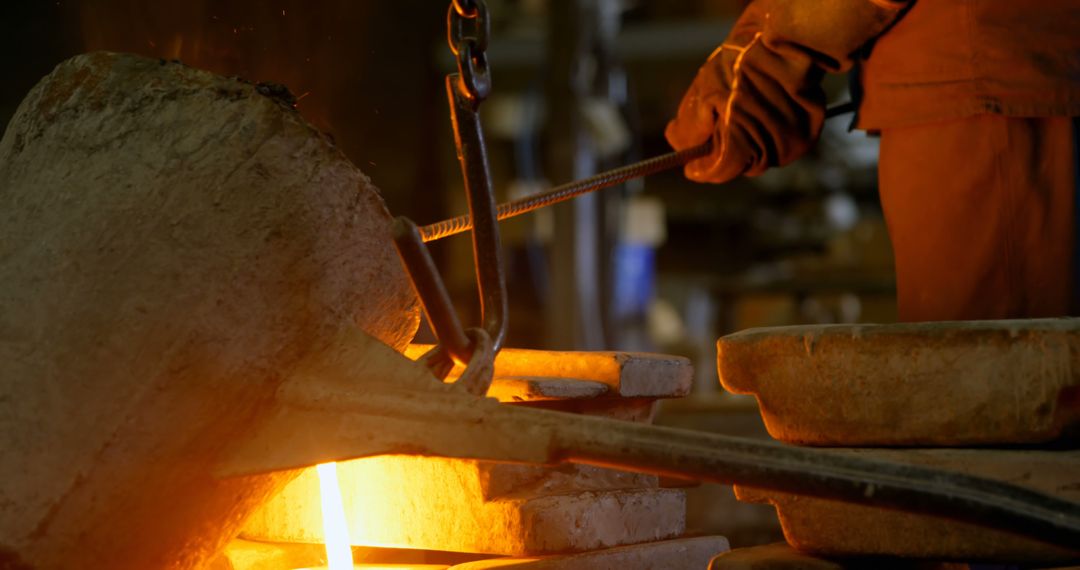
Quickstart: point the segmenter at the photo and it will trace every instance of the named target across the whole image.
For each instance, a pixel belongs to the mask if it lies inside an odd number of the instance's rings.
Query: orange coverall
[[[861,71],[864,93],[857,126],[881,131],[880,193],[895,250],[900,314],[904,320],[967,319],[1074,315],[1076,233],[1077,149],[1073,117],[1080,115],[1080,1],[922,0],[915,3],[875,44]]]
[[[1078,175],[1077,117],[1080,113],[1080,0],[914,0],[755,0],[748,6],[727,40],[701,69],[665,134],[675,148],[685,148],[712,138],[714,153],[687,166],[686,176],[699,181],[722,182],[742,174],[753,175],[799,157],[820,134],[825,99],[819,82],[822,73],[846,71],[859,61],[861,94],[857,127],[881,133],[879,182],[882,204],[895,250],[899,316],[906,321],[1035,317],[1076,314],[1076,235]]]

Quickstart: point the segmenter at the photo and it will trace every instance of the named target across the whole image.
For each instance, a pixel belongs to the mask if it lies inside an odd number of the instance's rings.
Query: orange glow
[[[337,463],[326,463],[317,466],[319,482],[324,538],[326,546],[328,566],[329,570],[352,570],[353,564],[349,535],[337,472]]]

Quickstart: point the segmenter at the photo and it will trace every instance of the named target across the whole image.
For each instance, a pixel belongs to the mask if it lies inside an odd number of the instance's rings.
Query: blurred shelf
[[[736,394],[724,391],[719,391],[715,393],[703,394],[692,394],[686,397],[662,401],[660,414],[666,415],[693,414],[704,413],[737,414],[759,414],[759,408],[756,400],[753,396]]]
[[[731,296],[751,294],[791,294],[812,295],[850,293],[870,295],[892,295],[896,293],[895,277],[891,275],[878,275],[868,274],[864,268],[838,269],[793,276],[770,276],[762,277],[750,275],[745,272],[734,276],[723,276],[707,267],[698,266],[698,271],[688,271],[676,275],[670,273],[665,277],[692,281],[716,295]]]
[[[645,63],[666,63],[678,60],[700,63],[725,39],[732,25],[732,20],[706,19],[698,21],[678,21],[629,24],[620,30],[616,40],[615,53],[623,64]],[[542,27],[534,25],[522,31],[512,28],[493,34],[487,52],[491,66],[497,70],[540,66],[546,58],[546,40],[539,31]],[[453,69],[456,64],[453,57],[440,45],[437,57],[438,64],[445,72]]]

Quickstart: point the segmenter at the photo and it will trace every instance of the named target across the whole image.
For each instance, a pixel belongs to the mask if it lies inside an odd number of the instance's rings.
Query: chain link
[[[484,0],[452,0],[448,12],[448,43],[457,60],[457,64],[462,83],[469,97],[478,102],[484,100],[491,93],[491,77],[486,52],[490,30],[490,17]]]
[[[452,5],[458,12],[458,13],[464,17],[473,17],[476,13],[476,4],[475,0],[452,0]]]

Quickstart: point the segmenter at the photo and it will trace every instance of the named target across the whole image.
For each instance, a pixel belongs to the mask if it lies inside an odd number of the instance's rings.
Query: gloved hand
[[[852,67],[854,55],[892,23],[909,1],[905,0],[754,0],[748,5],[729,36],[700,69],[680,105],[677,115],[667,126],[665,134],[670,144],[678,151],[713,139],[712,153],[685,166],[686,177],[701,182],[724,182],[740,175],[758,175],[771,166],[787,164],[805,153],[818,137],[824,120],[825,96],[820,83],[825,72],[842,72]]]

